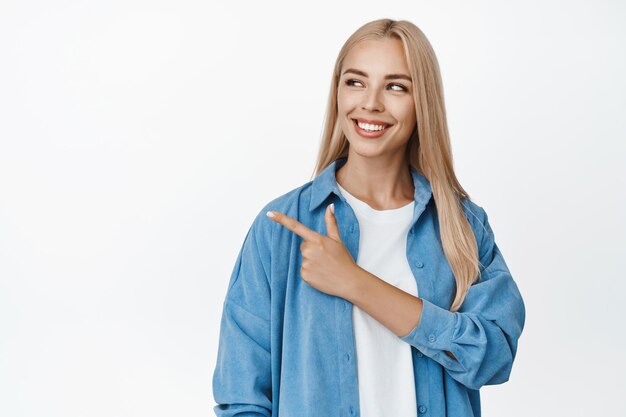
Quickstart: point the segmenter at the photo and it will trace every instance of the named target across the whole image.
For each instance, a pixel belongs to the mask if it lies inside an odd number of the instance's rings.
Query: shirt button
[[[353,415],[355,414],[353,406],[350,406],[349,411],[350,409],[350,414]]]
[[[423,267],[423,263],[419,261],[416,261],[415,266],[419,267],[417,268],[421,268]]]
[[[427,411],[427,407],[423,405],[420,405],[418,409],[419,413],[425,413]]]
[[[436,338],[434,334],[430,334],[432,335],[429,335],[428,340],[431,342],[435,342]]]
[[[422,352],[418,351],[416,352],[416,356],[421,357],[423,357],[424,356]]]
[[[348,352],[346,355],[346,361],[350,361],[350,355]]]

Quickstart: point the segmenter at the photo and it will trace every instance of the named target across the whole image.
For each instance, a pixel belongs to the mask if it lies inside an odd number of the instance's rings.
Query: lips
[[[381,125],[385,127],[386,128],[393,125],[394,124],[383,122],[385,121],[371,119],[357,118],[353,118],[352,120],[356,122],[356,121],[373,125]]]
[[[386,134],[389,129],[390,125],[383,122],[382,124],[384,127],[383,129],[370,131],[362,129],[358,124],[357,120],[353,118],[353,123],[356,133],[362,137],[369,139],[377,139],[382,137]]]

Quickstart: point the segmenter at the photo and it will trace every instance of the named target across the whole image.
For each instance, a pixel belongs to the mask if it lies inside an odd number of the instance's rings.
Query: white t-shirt
[[[360,411],[360,417],[416,417],[417,413],[411,346],[354,304],[352,312],[357,358]],[[352,195],[338,184],[340,191],[354,211],[358,221],[360,230],[359,248],[357,264],[364,269],[391,284],[413,295],[418,296],[417,284],[407,260],[406,252],[407,234],[413,216],[414,201],[400,208],[385,210],[377,210]]]

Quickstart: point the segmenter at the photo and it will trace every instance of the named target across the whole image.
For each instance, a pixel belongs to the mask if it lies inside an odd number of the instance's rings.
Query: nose
[[[376,89],[370,89],[365,93],[363,98],[362,109],[370,111],[384,111],[384,106],[380,98],[380,92]]]

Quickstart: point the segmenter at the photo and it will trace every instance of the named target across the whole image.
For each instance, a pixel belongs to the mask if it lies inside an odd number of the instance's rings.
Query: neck
[[[351,194],[376,208],[377,207],[383,210],[401,207],[414,199],[414,187],[408,161],[405,156],[388,158],[378,157],[374,158],[361,156],[352,152],[345,163],[336,173],[336,181]]]

